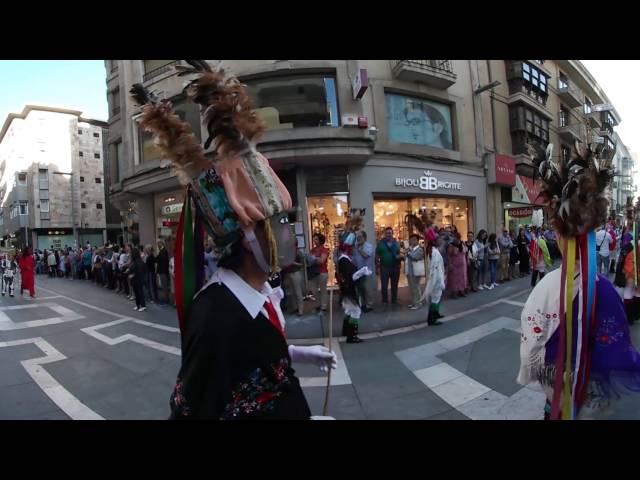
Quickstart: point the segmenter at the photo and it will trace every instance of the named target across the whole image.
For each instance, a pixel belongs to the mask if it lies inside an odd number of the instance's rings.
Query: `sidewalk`
[[[87,302],[117,311],[122,315],[152,318],[159,323],[177,327],[177,314],[174,307],[148,304],[146,313],[136,315],[132,308],[135,304],[127,300],[124,296],[82,280],[52,279],[45,276],[38,276],[36,280],[37,296],[48,296],[49,292],[38,292],[39,287],[48,288],[57,293],[80,299]],[[361,336],[365,338],[384,332],[389,334],[398,329],[409,329],[413,326],[425,326],[428,312],[427,307],[416,310],[409,310],[410,294],[408,287],[400,287],[398,294],[399,305],[382,304],[379,292],[374,296],[374,310],[362,315],[359,328]],[[455,320],[457,315],[490,303],[516,295],[518,301],[524,301],[525,295],[530,289],[530,275],[501,284],[492,290],[485,290],[475,293],[470,293],[467,297],[455,299],[444,298],[441,307],[442,321]],[[287,338],[291,340],[319,339],[329,337],[329,312],[316,313],[315,308],[318,302],[308,301],[305,305],[305,315],[298,317],[295,313],[285,314]],[[335,290],[333,296],[333,337],[341,336],[343,313],[339,301],[339,292]]]
[[[365,334],[379,332],[398,329],[426,323],[428,312],[427,306],[417,310],[409,310],[410,296],[408,287],[399,288],[398,297],[399,305],[382,304],[379,291],[377,293],[373,311],[362,314],[359,326],[359,334]],[[473,309],[479,306],[519,294],[525,295],[530,289],[531,276],[526,276],[503,283],[492,290],[485,290],[469,294],[464,298],[453,299],[443,298],[441,309],[441,314],[446,317],[441,320],[446,321],[448,317]],[[286,332],[289,339],[296,339],[322,338],[329,336],[329,311],[320,314],[313,311],[299,317],[295,314],[286,314]],[[336,289],[333,296],[333,336],[337,337],[341,335],[343,312],[338,300],[339,294]],[[318,302],[305,302],[305,311],[309,311],[316,306]],[[554,268],[560,265],[556,263]]]

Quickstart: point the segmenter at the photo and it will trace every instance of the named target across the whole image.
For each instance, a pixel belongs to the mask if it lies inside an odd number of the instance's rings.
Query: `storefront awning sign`
[[[445,181],[439,181],[429,170],[425,170],[423,175],[419,177],[409,178],[396,178],[395,183],[396,187],[415,187],[424,190],[434,191],[437,190],[462,190],[462,186],[461,183]]]
[[[521,218],[530,217],[533,213],[533,208],[531,207],[525,207],[521,208],[512,208],[507,210],[510,217],[513,218]]]
[[[168,215],[169,214],[180,213],[182,210],[182,204],[169,204],[171,205],[166,205],[162,206],[162,214]]]
[[[512,201],[522,203],[526,203],[534,205],[544,205],[544,200],[540,197],[538,197],[542,185],[540,179],[534,182],[532,178],[521,175],[516,175],[516,183],[512,190]]]

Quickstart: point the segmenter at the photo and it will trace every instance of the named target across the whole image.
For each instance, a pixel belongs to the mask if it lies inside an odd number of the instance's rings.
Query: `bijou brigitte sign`
[[[431,171],[425,170],[424,175],[416,178],[395,178],[395,185],[398,187],[416,187],[422,190],[462,190],[461,183],[444,181],[440,181],[435,177],[433,176]]]

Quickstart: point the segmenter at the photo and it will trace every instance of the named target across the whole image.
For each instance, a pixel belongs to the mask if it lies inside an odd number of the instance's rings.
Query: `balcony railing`
[[[169,71],[175,66],[179,64],[179,60],[177,60],[145,73],[143,77],[143,81],[145,82],[153,78]]]
[[[558,84],[557,94],[560,99],[571,108],[575,108],[581,106],[584,98],[581,90],[573,86],[569,83],[559,81]]]
[[[451,64],[451,60],[392,60],[392,68],[394,68],[401,63],[412,66],[420,68],[442,70],[450,73],[454,73]]]
[[[420,82],[428,84],[437,88],[445,89],[454,84],[457,78],[453,70],[451,60],[390,60],[391,69],[395,77],[400,79]]]

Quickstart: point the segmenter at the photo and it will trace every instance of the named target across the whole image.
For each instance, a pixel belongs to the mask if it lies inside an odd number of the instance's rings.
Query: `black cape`
[[[197,296],[192,305],[182,340],[182,365],[170,402],[172,419],[310,419],[311,413],[298,380],[292,367],[286,340],[261,312],[254,320],[229,289],[223,284],[213,283]]]

